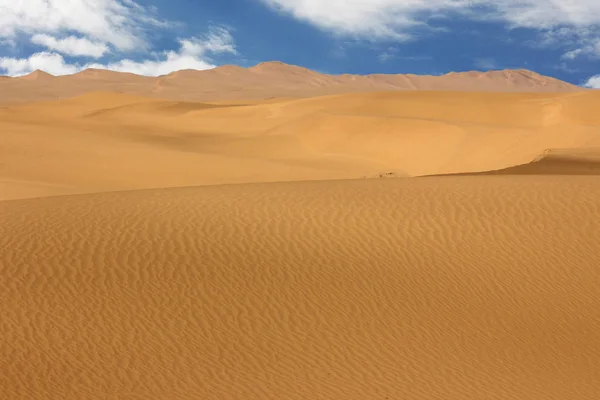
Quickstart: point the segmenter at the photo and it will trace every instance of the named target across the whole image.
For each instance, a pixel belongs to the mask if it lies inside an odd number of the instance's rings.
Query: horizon
[[[26,77],[38,73],[42,73],[53,77],[78,75],[87,71],[108,72],[123,74],[129,74],[151,78],[158,78],[168,76],[175,73],[185,71],[191,71],[198,72],[209,71],[226,67],[238,67],[244,69],[251,69],[258,66],[266,64],[281,64],[288,67],[297,67],[302,68],[324,75],[336,76],[347,75],[365,76],[372,75],[404,75],[427,76],[435,77],[456,74],[463,74],[472,72],[476,72],[484,74],[491,72],[513,72],[524,71],[533,73],[541,76],[558,79],[552,76],[542,74],[536,71],[523,68],[512,68],[481,70],[473,69],[458,71],[450,71],[440,74],[421,74],[408,72],[406,73],[362,73],[351,74],[346,72],[334,73],[322,72],[310,69],[301,65],[291,64],[275,60],[263,61],[253,65],[245,66],[233,64],[225,64],[213,66],[211,68],[201,69],[188,68],[175,70],[163,75],[152,76],[144,75],[132,72],[112,70],[107,68],[90,67],[68,74],[55,75],[41,69],[37,69],[26,74],[10,76],[11,75],[0,75],[1,77],[16,78]]]

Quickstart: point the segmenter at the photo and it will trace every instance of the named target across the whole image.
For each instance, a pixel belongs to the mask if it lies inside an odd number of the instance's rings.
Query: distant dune
[[[3,399],[299,399],[411,399],[596,400],[600,394],[600,268],[600,246],[596,237],[600,227],[600,186],[596,177],[518,176],[480,176],[234,185],[108,193],[0,202],[0,307],[3,311],[1,358]]]
[[[336,75],[322,74],[302,67],[276,62],[265,62],[249,68],[227,65],[204,71],[185,70],[158,77],[147,77],[104,70],[90,69],[71,75],[54,77],[44,72],[36,71],[27,76],[0,81],[0,103],[9,103],[46,100],[74,96],[93,91],[112,91],[175,100],[199,101],[267,99],[273,97],[307,97],[355,92],[394,90],[504,91],[529,92],[561,92],[584,91],[580,87],[526,70],[504,70],[484,72],[473,71],[434,76],[408,74]]]
[[[258,101],[198,102],[160,100],[131,94],[98,92],[47,102],[30,103],[0,108],[0,130],[2,137],[0,172],[0,199],[6,199],[104,191],[234,183],[340,179],[385,176],[413,176],[491,171],[528,163],[546,149],[592,149],[600,147],[600,93],[591,91],[567,93],[516,93],[425,91],[397,91],[342,94],[300,99],[271,99]]]

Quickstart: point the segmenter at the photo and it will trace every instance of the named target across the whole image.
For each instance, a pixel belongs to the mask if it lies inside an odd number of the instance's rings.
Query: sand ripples
[[[222,186],[111,193],[1,202],[0,207],[0,300],[6,316],[2,322],[2,387],[8,398],[305,399],[309,398],[514,399],[596,399],[600,393],[600,321],[596,316],[599,305],[600,248],[594,236],[600,227],[600,187],[594,177],[453,177],[445,178],[342,181]]]

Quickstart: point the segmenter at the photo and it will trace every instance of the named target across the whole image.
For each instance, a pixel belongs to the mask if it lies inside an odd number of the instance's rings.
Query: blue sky
[[[395,73],[442,74],[453,71],[525,68],[581,85],[600,86],[600,0],[232,0],[37,0],[0,0],[0,74],[16,76],[40,69],[56,75],[74,73],[89,66],[154,76],[185,68],[204,69],[223,64],[250,66],[264,61],[277,60],[327,73]]]

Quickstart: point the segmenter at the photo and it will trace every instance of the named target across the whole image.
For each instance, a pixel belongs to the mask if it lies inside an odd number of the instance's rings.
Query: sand
[[[492,399],[597,399],[600,394],[600,248],[596,235],[600,227],[600,184],[595,176],[474,176],[403,179],[382,179],[235,185],[130,191],[0,202],[0,304],[3,311],[1,361],[3,398],[50,399]]]
[[[28,102],[70,97],[94,91],[110,91],[173,100],[200,101],[251,100],[287,97],[308,97],[355,92],[411,90],[485,91],[498,92],[577,92],[585,89],[560,80],[523,69],[512,70],[452,72],[441,76],[434,76],[407,74],[338,75],[324,74],[301,67],[274,61],[262,63],[248,68],[227,65],[204,71],[184,70],[157,77],[149,77],[104,70],[88,69],[75,74],[55,77],[44,72],[37,71],[22,77],[0,79],[0,103]]]
[[[0,131],[2,136],[0,172],[0,199],[10,199],[119,190],[240,183],[340,179],[353,179],[391,174],[395,176],[415,176],[490,171],[527,163],[548,149],[600,149],[600,118],[595,110],[600,108],[600,92],[590,91],[571,93],[517,93],[401,91],[342,94],[300,99],[272,99],[264,101],[210,103],[160,100],[139,96],[105,92],[96,92],[61,100],[13,105],[0,110]]]
[[[564,148],[562,149],[547,149],[530,162],[501,169],[477,172],[470,172],[451,174],[455,176],[482,175],[600,175],[600,148],[584,148],[572,149]],[[431,175],[434,176],[444,176],[442,175]]]
[[[576,90],[569,85],[525,71],[451,74],[439,78],[407,76],[332,77],[278,63],[265,63],[250,69],[228,66],[207,72],[181,71],[159,79],[93,70],[59,78],[42,73],[0,81],[0,220],[0,399],[103,399],[228,399],[595,400],[600,398],[600,247],[600,92]]]

